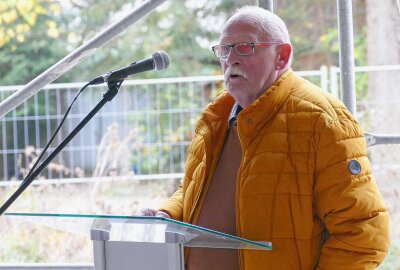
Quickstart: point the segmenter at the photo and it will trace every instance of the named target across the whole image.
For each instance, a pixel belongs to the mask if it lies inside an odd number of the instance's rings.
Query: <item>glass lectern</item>
[[[193,225],[161,217],[125,216],[68,214],[22,213],[6,213],[5,216],[14,219],[31,222],[64,231],[90,237],[93,242],[94,260],[95,270],[106,270],[114,269],[123,270],[127,269],[150,270],[184,270],[184,256],[183,247],[190,247],[219,248],[240,249],[272,250],[271,242],[256,242]]]

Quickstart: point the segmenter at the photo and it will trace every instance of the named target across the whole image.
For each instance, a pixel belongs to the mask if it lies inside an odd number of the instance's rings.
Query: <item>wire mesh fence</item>
[[[41,179],[52,179],[115,176],[135,174],[136,175],[171,174],[183,172],[187,148],[191,140],[194,124],[202,110],[223,88],[222,76],[208,77],[178,78],[124,82],[116,98],[104,107],[68,146],[62,152],[42,174]],[[76,83],[72,84],[59,84],[51,85],[0,119],[0,181],[21,180],[44,147],[61,119],[69,103],[83,84]],[[63,127],[47,152],[51,152],[100,100],[106,87],[91,87],[82,94],[72,109]],[[326,77],[327,72],[324,68],[316,71],[301,72],[312,80],[326,88],[327,84]],[[12,94],[18,87],[2,87],[0,91],[0,101]]]
[[[155,207],[175,190],[182,176],[187,149],[191,140],[195,122],[203,108],[224,88],[222,76],[177,78],[129,81],[124,82],[116,98],[105,106],[81,132],[61,153],[12,207],[10,211],[114,214],[129,215],[142,207]],[[24,177],[60,121],[68,105],[83,83],[50,85],[0,119],[0,198],[8,198]],[[390,212],[392,221],[392,245],[389,255],[380,269],[396,269],[399,264],[400,237],[398,201],[400,195],[399,180],[399,145],[383,145],[370,148],[373,171]],[[0,262],[15,262],[38,261],[47,263],[78,262],[91,262],[91,247],[86,247],[79,257],[66,246],[55,255],[48,254],[38,259],[38,254],[31,251],[21,252],[24,245],[33,247],[31,238],[28,242],[19,238],[21,230],[28,234],[37,229],[29,229],[24,225],[12,235],[9,222],[1,220],[0,233],[8,236],[2,240],[9,248],[0,252]],[[371,99],[366,92],[369,73],[377,70],[365,69],[357,70],[358,90],[358,119],[365,130],[371,131],[374,126],[373,120],[385,121],[393,113],[393,109],[377,117],[376,111],[383,107],[396,108],[397,99]],[[95,105],[107,88],[97,85],[86,90],[77,101],[55,141],[48,150],[49,154]],[[297,72],[340,98],[338,69],[322,67],[320,70]],[[0,101],[17,90],[18,86],[0,87]],[[72,250],[79,248],[75,244],[88,241],[76,240]],[[44,244],[38,238],[33,246]],[[53,236],[57,241],[69,237]],[[391,124],[394,131],[397,125]],[[49,240],[46,245],[52,245]]]

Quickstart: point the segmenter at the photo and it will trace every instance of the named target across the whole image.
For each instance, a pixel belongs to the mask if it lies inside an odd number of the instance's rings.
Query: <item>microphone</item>
[[[152,57],[133,63],[128,66],[118,69],[109,72],[103,75],[99,76],[92,80],[91,84],[100,84],[105,82],[109,82],[118,81],[127,78],[128,76],[150,70],[162,70],[166,69],[169,65],[170,61],[169,57],[167,53],[163,51],[158,51],[153,53]]]

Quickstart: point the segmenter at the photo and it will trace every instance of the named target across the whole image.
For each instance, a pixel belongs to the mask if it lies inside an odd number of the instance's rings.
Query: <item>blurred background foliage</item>
[[[205,75],[220,74],[219,61],[213,57],[209,47],[218,42],[218,36],[224,22],[235,9],[246,4],[251,5],[257,4],[256,0],[216,0],[212,1],[198,0],[175,0],[165,2],[154,12],[142,19],[118,37],[108,43],[58,79],[58,82],[87,81],[112,69],[127,65],[134,61],[149,57],[156,50],[168,51],[173,64],[164,72],[149,72],[137,75],[138,78]],[[143,1],[110,0],[67,0],[61,1],[39,0],[30,1],[20,0],[2,0],[0,4],[0,85],[25,84],[69,53],[90,39],[99,31],[142,3]],[[295,58],[293,65],[295,70],[318,69],[322,65],[338,65],[338,38],[336,8],[336,2],[329,0],[284,0],[278,2],[274,7],[277,13],[287,22],[294,46]],[[365,35],[365,0],[355,0],[354,18],[355,24],[356,60],[357,64],[365,63],[366,40]]]

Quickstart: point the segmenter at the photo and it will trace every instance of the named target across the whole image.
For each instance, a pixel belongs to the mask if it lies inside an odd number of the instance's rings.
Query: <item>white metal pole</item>
[[[72,52],[48,69],[12,95],[0,103],[0,117],[1,117],[42,89],[42,88],[56,79],[66,72],[85,58],[90,55],[98,48],[99,48],[125,30],[131,25],[149,13],[165,1],[166,0],[148,0],[121,19],[102,31],[90,40]]]
[[[340,50],[339,52],[340,62],[341,92],[342,100],[350,112],[356,117],[356,95],[355,84],[354,61],[354,51],[353,32],[352,9],[352,0],[337,0],[339,34]]]
[[[270,11],[273,12],[273,0],[258,0],[257,3],[258,6]]]

